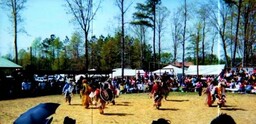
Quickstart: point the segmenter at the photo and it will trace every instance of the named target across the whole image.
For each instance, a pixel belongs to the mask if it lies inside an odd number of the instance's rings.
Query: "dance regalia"
[[[89,105],[91,102],[89,95],[90,94],[92,90],[88,83],[86,82],[87,83],[83,83],[82,87],[83,87],[80,92],[80,94],[82,97],[82,105],[85,106],[86,109],[90,108],[89,107]]]
[[[92,103],[95,105],[96,105],[97,108],[99,108],[100,114],[104,114],[104,110],[106,105],[106,103],[111,102],[113,103],[114,101],[115,96],[113,91],[109,85],[109,83],[105,82],[103,83],[101,83],[99,88],[96,88],[90,96],[93,101]]]
[[[206,102],[209,107],[213,104],[213,99],[211,91],[213,87],[212,83],[211,85],[207,87],[206,91],[207,97]]]
[[[161,83],[159,82],[154,84],[152,88],[151,93],[153,95],[154,99],[154,107],[155,105],[158,110],[161,105],[161,102],[163,98],[163,93],[162,95],[161,87],[158,83]]]
[[[220,83],[216,88],[216,94],[217,92],[216,97],[218,99],[217,104],[221,107],[225,105],[226,99],[224,98],[226,98],[225,94],[225,90],[224,85],[223,87]]]
[[[218,100],[217,103],[220,107],[224,106],[226,101],[225,90],[224,85],[223,87],[223,82],[221,82],[217,85],[219,86],[215,86],[211,85],[207,88],[206,94],[207,92],[207,102],[208,106],[212,106],[212,105],[216,99]]]

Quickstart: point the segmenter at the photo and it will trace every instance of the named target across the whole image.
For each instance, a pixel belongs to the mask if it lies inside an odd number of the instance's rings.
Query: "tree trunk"
[[[154,57],[153,70],[157,69],[156,68],[156,54],[155,50],[156,52],[155,47],[155,40],[156,28],[155,30],[156,26],[156,4],[154,1],[153,10],[153,19],[154,17],[153,22],[153,59]]]
[[[202,65],[206,64],[205,63],[205,32],[206,34],[205,30],[206,22],[205,17],[203,21],[203,26],[202,39]],[[198,40],[198,42],[199,42],[199,41]]]
[[[121,39],[121,43],[122,47],[120,48],[122,48],[121,52],[122,50],[121,61],[122,75],[122,81],[124,78],[124,45],[125,41],[124,36],[124,7],[123,6],[124,0],[121,0],[121,11],[122,23],[121,21],[122,25],[122,27],[121,31],[122,29],[121,33],[122,31],[121,35],[122,35]]]
[[[186,37],[185,39],[186,35],[186,28],[187,14],[186,0],[185,1],[185,6],[184,10],[185,8],[184,15],[184,19],[185,17],[184,22],[183,37],[183,43],[182,44],[183,48],[182,63],[182,81],[184,84],[185,74],[185,43]]]
[[[247,65],[248,61],[249,55],[250,54],[248,49],[249,45],[248,41],[249,37],[248,32],[249,16],[250,11],[248,6],[247,8],[246,6],[244,14],[244,21],[245,19],[244,26],[244,50],[243,57],[244,55],[243,61],[244,59],[243,63],[244,61],[244,66],[247,67],[248,63]]]
[[[88,32],[84,30],[85,36],[85,60],[86,58],[85,65],[85,71],[87,72],[88,70],[89,66],[88,53]],[[87,73],[86,74],[86,78],[88,78],[88,73]]]
[[[158,53],[159,55],[158,54],[159,58],[159,64],[161,64],[161,30],[159,25],[158,38],[158,42],[159,48]],[[159,68],[160,68],[160,67],[159,66]]]
[[[200,32],[199,34],[199,29],[198,29],[196,43],[196,58],[197,72],[197,78],[199,78],[199,38]]]
[[[18,64],[18,48],[17,48],[17,15],[16,14],[14,15],[14,48],[15,48],[15,62],[16,62],[16,64]],[[15,12],[16,13],[16,12]]]
[[[239,26],[240,20],[241,6],[242,0],[239,0],[238,11],[237,21],[236,28],[235,42],[233,55],[232,62],[233,67],[234,66],[236,57],[237,48],[238,40]]]

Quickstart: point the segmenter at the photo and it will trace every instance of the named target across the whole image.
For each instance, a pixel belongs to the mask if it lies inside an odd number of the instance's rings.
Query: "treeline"
[[[29,68],[43,70],[84,70],[85,66],[84,43],[80,34],[76,32],[70,38],[66,37],[66,39],[62,40],[53,34],[48,38],[43,39],[37,38],[33,41],[32,45],[29,50],[21,49],[19,52],[19,64],[26,68]],[[118,33],[114,37],[109,36],[105,37],[104,36],[96,37],[92,37],[89,43],[89,69],[93,69],[105,71],[107,70],[111,70],[114,68],[121,68],[121,45],[120,40],[122,34]],[[154,66],[153,59],[152,47],[148,44],[141,44],[139,40],[130,36],[125,36],[125,46],[124,53],[125,51],[124,63],[124,67],[129,68],[134,68],[148,70],[153,70]],[[169,63],[173,59],[171,53],[163,52],[161,55],[161,63],[156,63],[156,68],[160,68]],[[215,57],[214,61],[208,61],[207,64],[215,64],[219,62],[217,58],[214,54],[213,56],[209,55],[207,59],[211,60]],[[189,61],[194,61],[190,56],[186,59]]]
[[[24,67],[29,65],[33,65],[33,69],[48,70],[85,70],[85,54],[85,48],[84,43],[81,36],[78,32],[74,32],[71,38],[66,37],[63,41],[53,34],[48,38],[42,39],[37,37],[33,42],[30,50],[26,50],[22,49],[19,52],[19,63]],[[120,67],[121,61],[121,45],[120,40],[121,36],[118,32],[114,37],[109,36],[105,37],[103,36],[97,37],[93,36],[89,42],[89,69],[93,69],[105,71]],[[138,40],[133,38],[130,36],[125,36],[125,63],[126,67],[133,68],[142,68],[146,69],[149,67],[151,56],[151,45],[141,45]],[[170,55],[165,57],[170,60]]]

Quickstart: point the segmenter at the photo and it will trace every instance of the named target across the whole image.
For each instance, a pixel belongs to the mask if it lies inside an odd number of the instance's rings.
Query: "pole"
[[[124,0],[121,0],[121,9],[122,23],[122,29],[121,33],[122,31],[121,36],[122,34],[121,42],[122,46],[121,61],[122,75],[122,82],[124,78],[124,39],[125,41],[124,36],[124,10],[123,6]]]
[[[33,62],[32,59],[32,47],[28,48],[30,49],[30,64],[31,66]]]
[[[185,8],[184,17],[185,17],[184,21],[185,19],[184,23],[183,40],[182,45],[183,49],[182,60],[182,83],[184,83],[185,75],[184,71],[185,67],[184,69],[185,65],[185,43],[186,29],[186,22],[187,12],[186,8],[187,10],[186,5],[186,0],[185,1]]]

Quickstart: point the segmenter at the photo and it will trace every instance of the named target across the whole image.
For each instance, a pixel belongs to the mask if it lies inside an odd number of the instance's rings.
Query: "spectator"
[[[212,120],[210,124],[236,124],[236,123],[233,118],[229,115],[225,114],[222,114]]]
[[[157,121],[153,120],[152,124],[171,124],[170,120],[167,120],[163,118],[159,118]]]
[[[203,85],[201,79],[199,78],[196,84],[196,90],[198,93],[200,97],[202,94]]]

